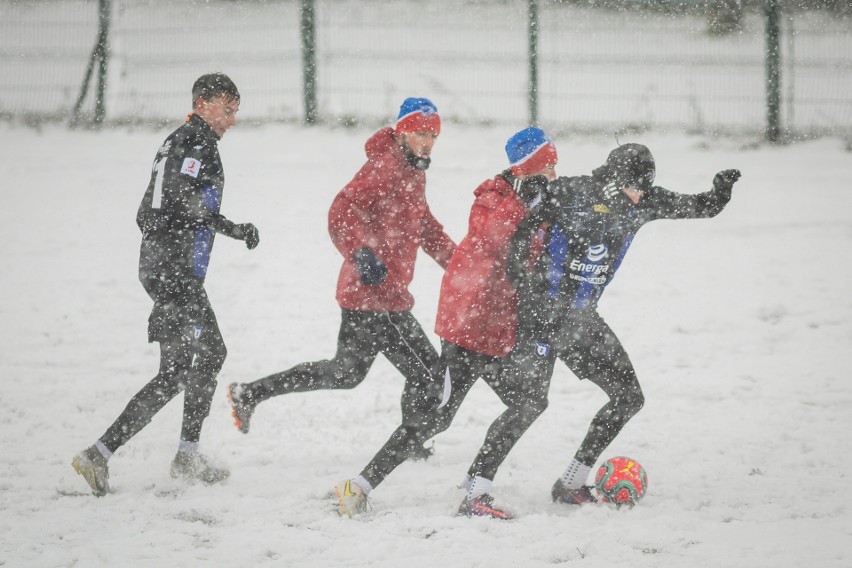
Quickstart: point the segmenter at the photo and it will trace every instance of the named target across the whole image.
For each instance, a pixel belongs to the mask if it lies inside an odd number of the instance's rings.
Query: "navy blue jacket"
[[[522,309],[533,309],[550,321],[571,310],[594,309],[606,286],[612,281],[638,230],[647,223],[659,219],[681,219],[714,217],[724,208],[731,198],[731,190],[712,190],[698,194],[681,194],[656,186],[651,187],[635,205],[622,191],[607,184],[604,178],[593,176],[560,177],[550,184],[541,202],[518,227],[511,244],[508,271],[512,284],[521,291]],[[545,244],[536,259],[531,260],[531,245],[537,232]]]
[[[186,122],[167,137],[155,156],[150,182],[137,212],[137,223],[142,233],[139,267],[139,278],[151,295],[155,283],[167,283],[171,289],[202,285],[206,275],[216,231],[230,235],[236,226],[220,214],[224,183],[224,173],[217,146],[218,137],[203,119],[193,114]]]

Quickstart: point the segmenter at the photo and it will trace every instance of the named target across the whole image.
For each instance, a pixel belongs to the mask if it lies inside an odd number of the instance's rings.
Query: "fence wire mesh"
[[[733,33],[713,33],[701,1],[691,9],[665,10],[665,1],[619,10],[589,2],[538,1],[538,119],[547,128],[574,131],[671,128],[704,132],[761,132],[766,126],[765,22],[759,6],[747,9]],[[438,104],[445,121],[520,124],[529,122],[528,0],[316,0],[317,102],[322,121],[336,123],[389,121],[404,96],[428,96]],[[199,74],[216,70],[230,74],[243,94],[240,118],[247,122],[301,121],[304,113],[299,1],[289,0],[206,1],[112,0],[107,82],[104,103],[108,122],[170,122],[190,108],[189,86]],[[67,119],[79,94],[98,32],[97,0],[0,1],[0,117],[31,120]],[[852,134],[852,17],[829,11],[785,11],[782,16],[782,115],[785,130],[801,134]],[[83,110],[91,114],[95,96],[92,88],[84,100]]]

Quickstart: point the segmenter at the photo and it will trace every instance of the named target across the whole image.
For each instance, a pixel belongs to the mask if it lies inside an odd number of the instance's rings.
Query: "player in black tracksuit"
[[[150,182],[138,210],[137,223],[142,233],[138,278],[154,303],[148,325],[148,342],[159,342],[161,354],[158,374],[132,398],[122,413],[93,446],[77,455],[71,465],[90,485],[96,496],[109,492],[106,460],[145,426],[162,407],[181,391],[185,391],[180,448],[172,464],[171,475],[213,483],[227,477],[229,471],[212,466],[197,450],[202,424],[209,412],[218,374],[226,357],[226,349],[213,311],[203,286],[216,232],[245,241],[250,250],[258,244],[258,232],[251,223],[237,225],[220,214],[224,182],[224,174],[217,145],[224,132],[235,123],[240,93],[228,77],[221,74],[208,74],[198,79],[193,88],[193,112],[184,124],[168,136],[156,154]]]
[[[643,406],[644,398],[630,359],[613,331],[597,312],[597,301],[614,276],[640,227],[657,219],[710,218],[718,214],[730,200],[732,187],[741,174],[736,169],[719,172],[714,178],[712,191],[693,195],[676,193],[654,185],[655,163],[646,146],[626,143],[611,152],[606,164],[587,176],[557,178],[548,188],[548,197],[519,225],[510,250],[509,277],[520,293],[517,347],[507,356],[502,378],[515,384],[514,403],[490,426],[485,442],[471,467],[469,499],[476,498],[477,477],[492,481],[497,469],[518,439],[546,408],[550,380],[557,357],[581,379],[589,379],[606,393],[610,399],[596,414],[571,464],[551,490],[554,501],[577,504],[595,500],[585,483],[592,466],[625,425]],[[544,237],[544,249],[535,261],[529,260],[534,236]]]

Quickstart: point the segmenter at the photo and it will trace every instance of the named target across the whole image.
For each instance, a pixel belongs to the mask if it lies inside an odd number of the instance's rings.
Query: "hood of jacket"
[[[379,130],[368,139],[365,144],[365,154],[370,161],[385,155],[390,154],[395,158],[403,162],[406,162],[402,147],[399,144],[395,136],[393,127],[386,127]]]

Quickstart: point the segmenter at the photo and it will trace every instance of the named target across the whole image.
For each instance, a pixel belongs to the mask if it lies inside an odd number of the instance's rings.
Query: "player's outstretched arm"
[[[681,194],[659,187],[653,187],[649,196],[649,200],[652,205],[646,212],[651,215],[651,219],[677,219],[710,218],[719,214],[726,206],[731,199],[733,186],[741,176],[741,172],[737,169],[727,169],[719,172],[713,177],[712,190],[697,194]]]

